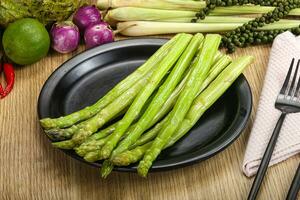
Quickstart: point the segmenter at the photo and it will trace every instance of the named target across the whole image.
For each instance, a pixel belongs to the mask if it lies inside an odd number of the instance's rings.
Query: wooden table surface
[[[248,178],[242,174],[241,167],[248,137],[253,123],[265,73],[269,54],[270,46],[261,46],[239,50],[231,56],[235,57],[241,55],[255,55],[255,62],[244,73],[252,86],[254,105],[250,121],[244,133],[227,149],[208,160],[188,167],[159,173],[153,173],[146,179],[140,178],[136,173],[123,173],[113,172],[106,181],[99,178],[99,170],[81,163],[69,157],[59,150],[53,148],[48,140],[41,132],[37,117],[37,99],[42,86],[50,74],[62,63],[72,56],[53,53],[39,62],[32,65],[16,68],[16,83],[13,92],[6,98],[0,101],[0,199],[61,199],[65,200],[70,199],[74,200],[81,199],[108,199],[141,200],[148,199],[163,200],[167,199],[178,200],[188,199],[193,200],[199,199],[212,200],[216,199],[225,200],[246,199],[249,190],[253,179]],[[297,155],[269,169],[258,199],[269,200],[284,200],[299,161],[300,155]],[[82,46],[73,56],[83,50]],[[0,78],[3,82],[3,77]]]

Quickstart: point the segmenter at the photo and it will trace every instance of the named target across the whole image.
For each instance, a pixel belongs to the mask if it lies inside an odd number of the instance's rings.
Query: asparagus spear
[[[87,141],[81,144],[77,149],[77,150],[80,154],[80,156],[84,157],[85,160],[89,162],[94,162],[98,160],[101,160],[101,149],[107,141],[108,137],[104,138],[99,140],[100,141],[92,139]],[[124,135],[125,138],[135,127],[135,125],[131,125],[128,130]]]
[[[87,139],[90,140],[98,140],[106,137],[112,133],[113,133],[113,130],[114,132],[116,125],[117,127],[117,122],[100,131],[92,135]]]
[[[156,126],[142,136],[135,144],[130,147],[130,149],[134,149],[132,152],[127,150],[119,156],[119,155],[114,156],[117,158],[111,157],[111,161],[113,164],[107,165],[103,165],[101,169],[102,175],[102,177],[105,177],[109,175],[108,172],[112,172],[114,162],[120,162],[120,164],[122,160],[124,165],[128,165],[137,161],[141,159],[145,152],[149,147],[148,142],[155,138],[161,129],[168,119],[169,115],[166,118],[159,123],[155,125]],[[217,75],[231,62],[231,58],[228,56],[224,55],[220,56],[219,52],[215,57],[221,57],[221,59],[216,62],[210,71],[208,77],[206,78],[197,94],[197,95],[203,91],[209,84],[210,82],[214,80]],[[178,95],[185,84],[185,80],[182,80],[182,81],[177,88],[179,92],[173,92],[172,95],[175,93]],[[144,145],[140,148],[135,149],[133,148],[137,147],[140,145]],[[188,72],[185,78],[186,79],[188,78],[189,72]],[[127,154],[129,154],[129,158],[125,159]],[[173,100],[175,103],[177,98],[173,98]],[[165,103],[169,105],[167,102]],[[92,152],[90,155],[92,156]],[[172,106],[169,107],[172,108]]]
[[[172,94],[163,106],[161,110],[159,112],[155,117],[154,119],[147,129],[154,125],[156,123],[171,109],[175,102],[181,90],[180,88],[182,88],[184,84],[185,83],[181,83]],[[67,129],[55,129],[45,130],[46,133],[50,136],[56,135],[56,138],[61,138],[58,140],[62,140],[62,138],[68,139],[70,137],[79,129],[78,124],[77,126],[73,126]],[[222,57],[223,56],[221,52],[218,51],[214,58],[214,62],[215,62],[219,61]],[[103,133],[101,130],[100,133],[96,133],[91,136],[92,138],[101,136]],[[117,124],[115,124],[111,126],[109,131],[113,132],[115,129]],[[66,136],[67,134],[68,136],[68,137]],[[97,135],[100,134],[99,136]]]
[[[162,107],[181,79],[183,74],[190,64],[195,55],[200,44],[204,37],[203,35],[199,33],[194,36],[188,46],[183,53],[177,62],[164,84],[159,88],[158,92],[155,96],[145,112],[142,116],[138,121],[133,131],[123,140],[120,143],[117,147],[112,153],[111,158],[120,153],[128,149],[130,145],[132,145],[141,135],[145,131],[156,115]]]
[[[99,150],[104,145],[103,140],[102,141],[98,141],[100,138],[100,140],[104,138],[113,133],[119,122],[116,122],[105,129],[98,132],[90,136],[79,146],[75,148],[79,155],[82,157],[89,152]],[[100,156],[95,156],[94,158],[90,158],[89,160],[94,159],[94,161],[98,160],[98,157]],[[134,125],[133,125],[129,128],[128,132],[129,132],[134,129]],[[151,100],[154,98],[152,97],[151,97],[147,100],[151,102]],[[147,107],[149,103],[150,102],[147,102],[144,107]],[[141,112],[142,113],[144,113],[145,108],[143,108]],[[127,136],[127,132],[126,134],[123,136]],[[137,116],[137,120],[139,117],[140,116]]]
[[[231,61],[231,59],[230,57],[226,55],[222,55],[221,59],[214,65],[210,71],[208,76],[203,83],[200,88],[197,94],[197,96],[212,82]],[[146,143],[146,142],[150,141],[157,136],[163,125],[167,119],[166,117],[164,120],[163,120],[159,123],[153,128],[149,131],[141,136],[135,144],[130,147],[131,149],[137,146],[139,146]],[[177,93],[179,95],[184,85],[184,83],[180,88]],[[176,98],[173,102],[175,103],[176,102]],[[172,92],[174,93],[171,95],[175,96],[176,95],[172,95],[176,92]],[[185,83],[184,81],[181,82]],[[170,97],[168,100],[169,101]]]
[[[126,131],[140,111],[147,100],[151,95],[170,68],[173,66],[189,43],[193,35],[185,34],[181,34],[178,40],[174,46],[164,59],[162,60],[160,65],[158,66],[158,70],[155,71],[151,78],[149,84],[145,85],[143,89],[139,93],[132,104],[129,108],[122,120],[121,120],[113,134],[109,136],[109,140],[107,142],[103,147],[101,151],[101,157],[105,159],[109,157],[112,151]]]
[[[225,68],[223,72],[210,84],[208,88],[201,93],[195,100],[191,108],[185,118],[185,119],[178,130],[173,136],[166,146],[166,148],[171,146],[190,130],[196,123],[208,108],[224,93],[248,65],[252,63],[254,58],[251,56],[244,56],[234,60],[229,66]]]
[[[185,135],[196,123],[199,120],[206,110],[208,110],[212,104],[218,100],[230,86],[237,78],[248,65],[252,63],[253,57],[249,56],[245,56],[235,60],[219,74],[217,78],[194,100],[192,105],[189,111],[177,131],[168,142],[164,148],[164,149],[171,146]],[[122,153],[115,157],[112,161],[112,163],[118,166],[126,166],[136,162],[143,158],[144,155],[147,150],[152,145],[151,141],[143,145],[136,147],[133,149]]]
[[[169,117],[169,115],[162,120],[162,121],[158,123],[150,130],[145,133],[132,145],[131,145],[129,149],[133,149],[138,146],[142,145],[154,139],[158,134],[163,127],[166,122],[168,121]],[[115,157],[112,157],[112,161],[114,158]],[[116,156],[118,156],[117,154]]]
[[[216,34],[208,34],[205,38],[202,51],[199,59],[196,66],[193,70],[186,85],[180,95],[173,109],[170,114],[170,117],[166,124],[163,127],[161,131],[154,141],[150,148],[146,152],[143,159],[138,166],[138,172],[141,176],[145,177],[147,174],[150,167],[165,145],[172,136],[181,122],[182,122],[203,82],[207,76],[210,68],[212,64],[214,55],[216,54],[218,48],[221,41],[221,36]]]
[[[82,144],[78,147],[75,147],[74,149],[77,154],[82,157],[85,157],[88,153],[93,152],[98,152],[105,143],[106,142],[108,138],[106,137],[98,140],[91,140],[86,142]],[[88,161],[91,155],[89,155],[87,160]],[[96,159],[94,160],[92,160],[92,162],[96,161]]]
[[[147,62],[146,62],[134,72],[118,84],[103,97],[97,101],[94,105],[90,106],[66,116],[54,119],[46,118],[40,120],[42,127],[46,129],[57,128],[63,128],[68,127],[76,123],[84,120],[89,118],[93,116],[110,103],[117,97],[133,86],[138,80],[142,78],[151,70],[157,66],[157,65],[173,46],[177,40],[179,36],[175,36],[158,50],[153,56],[151,56]]]
[[[117,124],[117,122],[102,130],[94,134],[87,138],[85,142],[84,142],[79,146],[74,148],[74,149],[79,156],[83,157],[87,153],[91,151],[94,151],[101,148],[106,140],[102,140],[104,139],[114,131]]]
[[[97,134],[101,134],[101,130],[100,132],[93,135],[88,138],[87,141],[82,144],[76,148],[79,153],[80,151],[80,156],[84,157],[83,156],[90,152],[95,152],[88,155],[87,156],[88,161],[92,162],[96,161],[100,159],[100,152],[99,148],[100,148],[104,145],[100,141],[101,146],[97,146],[98,142],[93,139],[98,137]],[[151,122],[146,129],[148,129],[156,123],[167,113],[171,110],[177,99],[181,91],[187,80],[189,73],[193,67],[191,67],[188,71],[186,76],[176,88],[165,103],[158,113]],[[204,82],[199,92],[200,93],[231,61],[231,58],[226,55],[222,55],[219,51],[214,58],[215,63],[210,72],[208,78]],[[141,138],[133,145],[129,148],[133,148],[149,141],[156,137],[158,132],[160,131],[163,124],[163,121],[162,121],[149,131],[147,133],[143,134]],[[125,137],[132,132],[134,124],[128,130]],[[114,123],[114,128],[116,127]],[[114,131],[112,126],[113,131]]]
[[[98,142],[89,140],[89,141],[86,142],[82,144],[77,148],[77,152],[79,152],[81,156],[85,155],[84,158],[86,160],[89,162],[93,162],[101,159],[101,152],[98,148],[102,146],[97,146]],[[147,127],[146,128],[146,129],[150,128],[154,124],[161,118],[166,114],[161,112],[160,113],[158,117],[157,115],[154,122],[153,120],[149,122]],[[125,134],[124,136],[126,137],[127,135],[133,131],[136,126],[136,124],[131,126],[130,126],[128,130]],[[114,128],[115,128],[119,125],[120,121],[119,121]],[[220,56],[219,53],[216,57],[217,60]],[[90,136],[93,137],[97,137],[95,134],[94,136]],[[168,110],[164,109],[166,113]],[[99,144],[103,145],[102,143]]]
[[[120,154],[119,154],[112,159],[111,161],[114,165],[119,166],[127,166],[133,163],[135,163],[139,161],[144,155],[147,150],[148,149],[150,148],[153,142],[151,141],[139,146],[136,146],[134,149],[125,151]]]
[[[101,142],[97,142],[97,140],[102,138],[106,136],[114,131],[117,125],[117,123],[116,123],[99,132],[94,134],[88,138],[85,142],[78,147],[76,147],[76,153],[77,151],[80,156],[83,156],[89,152],[94,151],[99,151],[99,148],[104,144]],[[186,81],[187,77],[185,77],[185,80],[180,83],[180,84],[172,94],[163,106],[161,110],[159,112],[155,117],[153,121],[148,125],[147,129],[154,125],[157,122],[171,109],[174,104],[175,101]],[[222,53],[218,51],[214,58],[215,65],[217,68],[219,64],[218,64],[220,60],[223,60],[223,64],[225,64],[223,57]],[[90,155],[90,160],[91,160],[95,161],[99,159],[99,156],[96,156],[92,159]],[[68,148],[72,148],[73,144],[72,142],[63,142],[66,143],[70,143],[71,147]],[[126,135],[131,132],[132,128],[131,126]],[[151,134],[150,137],[156,136]],[[147,139],[147,137],[143,139]],[[191,70],[190,68],[189,71]],[[95,155],[97,154],[92,154]]]
[[[78,147],[75,148],[75,152],[82,157],[85,157],[86,161],[92,162],[96,161],[100,159],[100,151],[106,140],[102,140],[105,131],[113,132],[117,124],[117,122],[109,127],[91,136],[83,143]],[[212,68],[207,79],[204,82],[199,92],[200,93],[226,66],[230,63],[231,59],[229,56],[223,55],[219,52],[214,59],[214,63],[216,59],[217,61]],[[173,106],[176,101],[177,97],[182,89],[187,79],[189,72],[188,72],[185,78],[181,82],[166,102],[160,111],[148,126],[147,129],[152,126],[160,120]],[[156,137],[166,119],[157,124],[151,130],[146,133],[140,138],[138,140],[135,144],[130,147],[131,149],[137,146],[144,144],[149,141]],[[124,136],[125,137],[133,131],[135,125],[130,126],[130,127]],[[99,142],[98,139],[101,139]]]
[[[110,104],[93,117],[85,121],[78,125],[74,125],[70,128],[66,129],[59,129],[59,135],[63,135],[71,130],[75,132],[73,136],[70,140],[60,141],[62,142],[56,142],[52,143],[55,147],[63,149],[71,149],[77,145],[82,143],[84,140],[95,132],[116,115],[122,110],[132,103],[134,99],[143,86],[149,82],[149,79],[154,72],[155,71],[150,71],[145,78],[140,80],[132,87],[116,99]],[[50,129],[47,133],[49,134]]]
[[[102,165],[101,170],[101,176],[102,178],[106,178],[112,171],[113,169],[113,165],[109,160],[105,160]]]

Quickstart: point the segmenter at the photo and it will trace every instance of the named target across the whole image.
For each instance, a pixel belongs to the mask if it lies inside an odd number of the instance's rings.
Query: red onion
[[[77,26],[75,25],[70,21],[67,21],[63,22],[55,23],[52,27],[50,32],[52,43],[52,48],[58,52],[63,53],[68,53],[74,51],[78,47],[80,39],[80,34]]]
[[[98,9],[94,6],[89,5],[87,6],[83,6],[78,9],[74,15],[73,20],[73,21],[78,27],[81,32],[84,32],[86,28],[90,25],[101,21],[101,15]]]
[[[87,48],[90,48],[114,41],[114,35],[112,30],[106,25],[102,23],[98,23],[92,25],[87,28],[84,34],[84,38]]]

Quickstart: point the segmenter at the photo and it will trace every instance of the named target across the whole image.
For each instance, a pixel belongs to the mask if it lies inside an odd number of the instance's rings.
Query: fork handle
[[[274,150],[280,131],[283,123],[286,116],[286,113],[282,113],[279,119],[273,132],[269,142],[262,159],[256,176],[252,185],[250,192],[248,196],[248,200],[255,200],[257,196],[259,190],[265,174],[266,172]]]
[[[295,200],[297,199],[297,195],[300,189],[300,162],[299,165],[294,177],[293,181],[290,187],[286,200]]]

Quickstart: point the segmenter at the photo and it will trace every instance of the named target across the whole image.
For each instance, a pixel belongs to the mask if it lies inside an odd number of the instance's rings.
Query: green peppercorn
[[[271,35],[266,36],[268,37],[268,42],[272,42],[274,38],[273,35],[269,34]]]
[[[232,0],[228,0],[227,2],[227,6],[229,6],[233,5],[233,4]]]
[[[228,50],[228,53],[232,53],[235,52],[235,47],[231,48],[228,48],[227,52]]]
[[[251,36],[249,39],[248,37],[248,42],[252,44],[254,41],[254,40]]]
[[[269,42],[268,41],[268,37],[267,36],[263,36],[262,38],[262,42],[265,43]]]
[[[257,38],[256,37],[255,41],[258,45],[259,44],[261,43],[261,39]]]
[[[216,6],[214,4],[210,4],[209,7],[210,9],[214,9]]]
[[[228,48],[234,48],[236,46],[232,43],[229,43],[228,46]]]
[[[299,35],[300,33],[300,28],[299,27],[295,28],[295,32],[294,30],[295,34]]]

